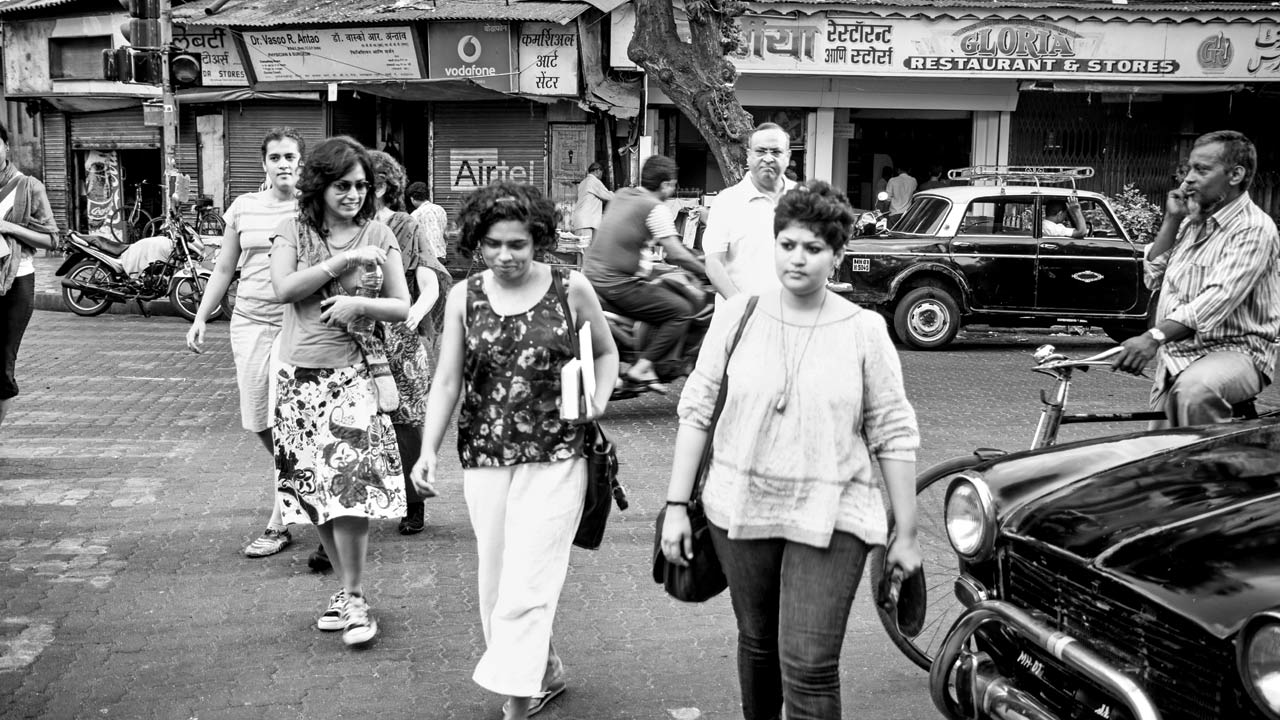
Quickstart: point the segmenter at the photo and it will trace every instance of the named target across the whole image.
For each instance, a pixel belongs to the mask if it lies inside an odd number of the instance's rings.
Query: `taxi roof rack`
[[[1023,166],[1001,165],[978,165],[948,170],[948,179],[973,182],[981,180],[994,180],[996,185],[1004,185],[1012,181],[1034,182],[1037,187],[1043,184],[1059,184],[1070,183],[1073,189],[1077,180],[1094,177],[1094,169],[1089,166]]]

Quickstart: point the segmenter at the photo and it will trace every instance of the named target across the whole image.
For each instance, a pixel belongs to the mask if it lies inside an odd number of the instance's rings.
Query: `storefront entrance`
[[[875,195],[882,189],[886,172],[897,173],[898,168],[904,168],[920,183],[924,183],[935,168],[941,171],[943,181],[947,169],[970,165],[973,125],[971,119],[907,119],[880,117],[860,117],[855,113],[850,119],[853,127],[848,140],[846,186],[851,202],[858,208],[873,208]]]

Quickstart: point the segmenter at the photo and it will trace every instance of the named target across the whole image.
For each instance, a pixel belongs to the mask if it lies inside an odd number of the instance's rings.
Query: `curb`
[[[60,293],[44,292],[37,291],[34,296],[34,309],[39,310],[70,313],[71,311],[66,305]],[[180,317],[179,313],[175,310],[167,299],[160,299],[146,304],[150,316],[169,316]],[[136,301],[122,302],[113,302],[104,314],[119,315],[143,315]]]

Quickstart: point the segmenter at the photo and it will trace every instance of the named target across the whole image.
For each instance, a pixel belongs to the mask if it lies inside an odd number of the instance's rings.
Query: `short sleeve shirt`
[[[280,324],[284,309],[279,302],[271,282],[269,253],[271,248],[271,238],[282,221],[293,218],[297,211],[297,200],[278,201],[271,191],[247,193],[237,197],[223,215],[228,228],[235,230],[238,234],[241,252],[240,263],[240,279],[235,312],[250,319],[271,324]]]
[[[337,368],[353,366],[363,361],[358,347],[344,326],[324,324],[320,319],[322,312],[320,304],[328,295],[328,282],[310,295],[296,302],[286,305],[280,337],[280,359],[290,365],[313,368]],[[399,246],[391,230],[381,223],[369,222],[351,247],[376,246],[388,252],[399,252]],[[290,247],[297,251],[298,237],[295,220],[291,218],[281,223],[273,238],[277,248]],[[353,293],[358,290],[361,268],[357,266],[349,269],[339,278],[344,288]],[[299,257],[296,270],[302,270],[311,266]]]
[[[775,239],[773,228],[775,201],[757,189],[748,175],[738,183],[720,193],[713,202],[703,240],[703,249],[708,254],[725,253],[725,266],[731,280],[742,293],[758,295],[780,286],[774,266],[773,250]],[[784,181],[784,192],[796,187],[793,181]]]

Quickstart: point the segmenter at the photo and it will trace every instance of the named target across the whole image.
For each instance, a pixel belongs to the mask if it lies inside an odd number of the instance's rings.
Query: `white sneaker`
[[[317,621],[317,628],[323,631],[335,631],[344,629],[345,625],[343,614],[348,603],[348,599],[344,589],[341,589],[331,597],[330,604]]]
[[[342,638],[344,643],[350,646],[366,643],[372,640],[377,634],[377,624],[370,615],[368,605],[363,596],[349,596],[346,600],[345,608],[342,617],[344,621],[344,626]]]

